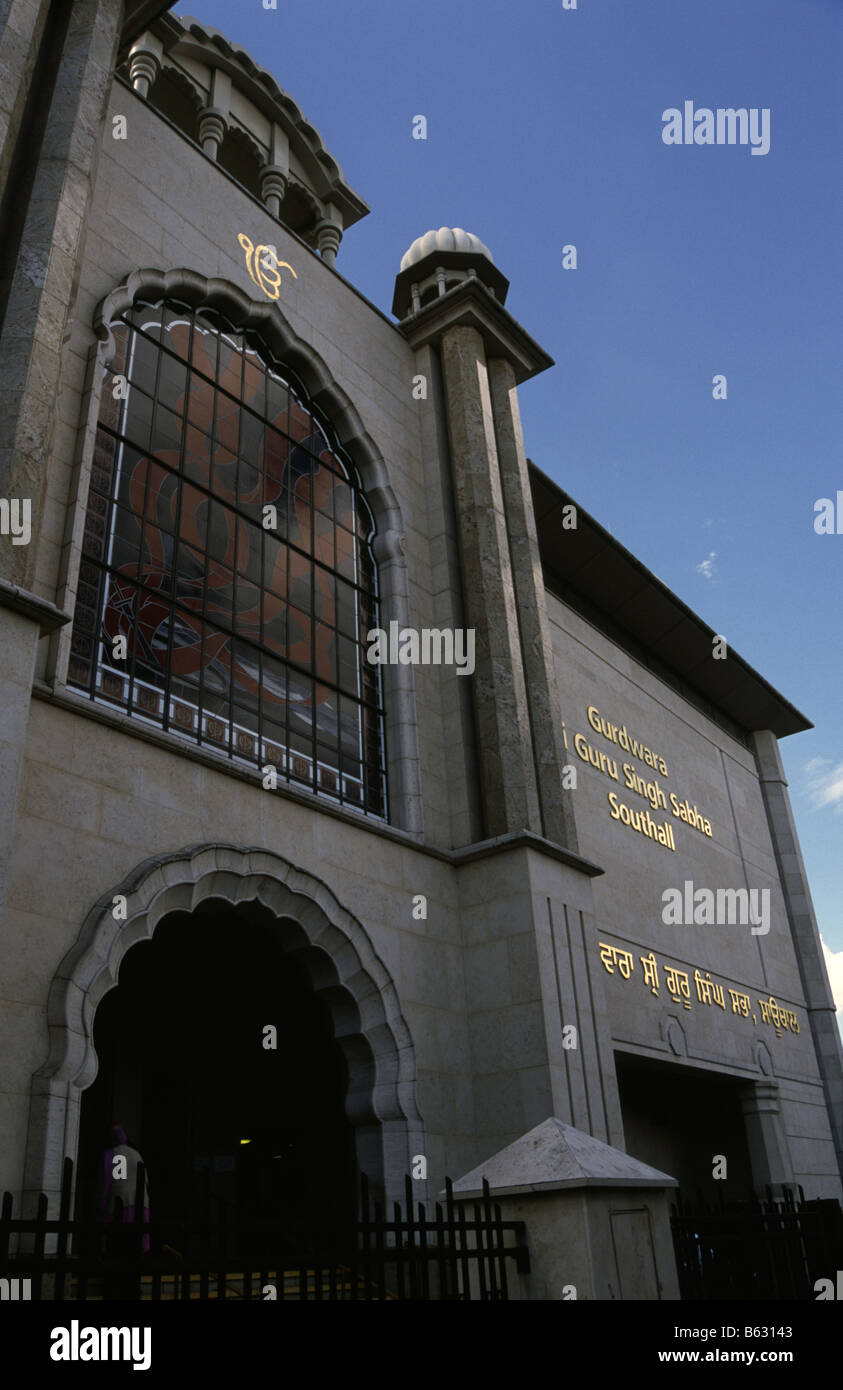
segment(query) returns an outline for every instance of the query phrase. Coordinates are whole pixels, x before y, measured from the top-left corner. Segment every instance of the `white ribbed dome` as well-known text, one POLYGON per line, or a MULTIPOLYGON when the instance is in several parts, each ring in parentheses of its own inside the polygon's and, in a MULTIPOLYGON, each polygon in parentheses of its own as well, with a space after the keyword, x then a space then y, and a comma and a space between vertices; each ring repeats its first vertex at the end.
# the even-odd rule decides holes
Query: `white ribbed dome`
POLYGON ((479 238, 461 228, 441 227, 437 230, 430 230, 414 241, 402 258, 399 268, 402 272, 436 251, 460 252, 483 255, 494 265, 493 258, 489 250, 479 238))

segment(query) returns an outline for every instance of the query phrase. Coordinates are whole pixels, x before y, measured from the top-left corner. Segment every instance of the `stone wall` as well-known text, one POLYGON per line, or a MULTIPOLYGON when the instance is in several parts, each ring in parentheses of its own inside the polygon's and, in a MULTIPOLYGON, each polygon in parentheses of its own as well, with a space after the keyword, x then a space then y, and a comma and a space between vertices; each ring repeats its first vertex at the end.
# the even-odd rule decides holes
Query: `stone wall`
POLYGON ((802 1183, 807 1195, 834 1195, 840 1184, 795 945, 791 934, 753 750, 723 729, 570 608, 551 595, 549 600, 569 763, 577 769, 576 811, 580 850, 607 870, 593 885, 600 940, 633 953, 634 968, 630 978, 602 970, 616 1049, 761 1082, 776 1078, 795 1181, 802 1183), (752 925, 667 925, 662 919, 664 889, 682 887, 687 880, 698 888, 747 888, 769 892, 769 932, 753 934, 752 925), (670 806, 653 810, 646 798, 625 787, 623 763, 695 806, 711 821, 711 838, 673 815, 670 806), (588 706, 663 757, 668 769, 667 777, 589 726, 588 706), (610 792, 632 809, 648 811, 655 822, 669 821, 674 833, 675 852, 611 816, 610 792), (757 1000, 772 997, 798 1016, 800 1033, 764 1022, 757 1000), (665 986, 663 962, 689 973, 690 1009, 672 998, 665 986), (577 754, 574 733, 584 736, 591 748, 615 760, 619 781, 577 754), (694 979, 695 968, 705 977, 724 987, 725 1008, 700 1001, 694 979), (659 995, 644 982, 641 958, 652 950, 659 965, 659 995), (749 994, 755 1019, 734 1014, 728 988, 749 994))

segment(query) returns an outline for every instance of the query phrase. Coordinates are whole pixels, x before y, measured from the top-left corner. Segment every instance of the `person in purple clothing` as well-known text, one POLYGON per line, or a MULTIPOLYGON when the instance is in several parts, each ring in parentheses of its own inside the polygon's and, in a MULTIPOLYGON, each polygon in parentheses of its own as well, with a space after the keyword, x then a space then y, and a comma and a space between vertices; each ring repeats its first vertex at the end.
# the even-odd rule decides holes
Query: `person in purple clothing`
MULTIPOLYGON (((104 1153, 102 1180, 99 1207, 99 1220, 113 1222, 121 1219, 125 1224, 135 1221, 135 1205, 137 1186, 138 1166, 144 1162, 138 1150, 129 1144, 122 1126, 114 1125, 109 1132, 108 1145, 104 1153), (117 1201, 122 1202, 122 1218, 117 1217, 117 1201)), ((149 1223, 150 1217, 148 1176, 144 1171, 142 1220, 149 1223)), ((128 1242, 119 1239, 115 1237, 110 1243, 112 1254, 123 1253, 128 1249, 128 1242)), ((148 1253, 150 1246, 149 1233, 142 1235, 141 1246, 143 1253, 148 1253)))

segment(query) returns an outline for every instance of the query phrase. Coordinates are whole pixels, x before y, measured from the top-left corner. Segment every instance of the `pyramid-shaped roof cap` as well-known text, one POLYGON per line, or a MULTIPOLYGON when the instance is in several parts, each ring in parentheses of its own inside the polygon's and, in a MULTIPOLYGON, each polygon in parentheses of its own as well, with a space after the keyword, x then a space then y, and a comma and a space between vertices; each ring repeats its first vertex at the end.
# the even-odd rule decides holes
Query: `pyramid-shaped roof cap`
POLYGON ((676 1179, 591 1136, 554 1117, 550 1117, 454 1183, 453 1191, 456 1198, 468 1198, 482 1195, 482 1179, 487 1178, 493 1196, 498 1196, 583 1187, 639 1187, 662 1188, 679 1186, 676 1179))

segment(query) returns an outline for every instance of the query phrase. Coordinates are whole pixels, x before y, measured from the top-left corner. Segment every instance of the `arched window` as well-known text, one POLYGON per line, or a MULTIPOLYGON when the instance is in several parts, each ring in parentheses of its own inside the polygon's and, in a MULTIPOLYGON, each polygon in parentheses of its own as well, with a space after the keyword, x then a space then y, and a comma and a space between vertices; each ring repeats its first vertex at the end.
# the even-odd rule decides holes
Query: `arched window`
POLYGON ((290 371, 271 361, 261 343, 214 312, 166 301, 136 304, 111 326, 118 349, 104 383, 89 492, 68 680, 97 700, 258 769, 273 764, 282 778, 383 818, 386 813, 384 738, 379 669, 366 661, 366 632, 377 626, 377 570, 370 549, 375 525, 352 466, 290 371))

